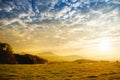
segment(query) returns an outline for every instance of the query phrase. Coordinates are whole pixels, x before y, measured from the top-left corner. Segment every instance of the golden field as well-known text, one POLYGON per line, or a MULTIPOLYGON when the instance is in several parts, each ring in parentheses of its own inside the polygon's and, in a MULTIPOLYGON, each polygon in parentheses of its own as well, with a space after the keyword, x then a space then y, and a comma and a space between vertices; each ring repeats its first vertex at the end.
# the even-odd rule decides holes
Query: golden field
POLYGON ((25 65, 17 64, 13 65, 7 64, 0 64, 0 80, 120 80, 120 62, 116 62, 100 61, 95 61, 79 60, 81 61, 65 62, 50 62, 43 64, 23 64, 25 65))

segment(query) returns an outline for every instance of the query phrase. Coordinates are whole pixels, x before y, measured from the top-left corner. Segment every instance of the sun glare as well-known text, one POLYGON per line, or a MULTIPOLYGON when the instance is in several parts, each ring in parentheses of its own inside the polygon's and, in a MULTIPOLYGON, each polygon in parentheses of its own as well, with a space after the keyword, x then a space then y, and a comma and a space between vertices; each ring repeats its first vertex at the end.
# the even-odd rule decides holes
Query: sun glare
POLYGON ((99 47, 102 52, 110 52, 111 50, 111 46, 112 48, 111 43, 111 41, 109 40, 103 40, 99 43, 99 47))

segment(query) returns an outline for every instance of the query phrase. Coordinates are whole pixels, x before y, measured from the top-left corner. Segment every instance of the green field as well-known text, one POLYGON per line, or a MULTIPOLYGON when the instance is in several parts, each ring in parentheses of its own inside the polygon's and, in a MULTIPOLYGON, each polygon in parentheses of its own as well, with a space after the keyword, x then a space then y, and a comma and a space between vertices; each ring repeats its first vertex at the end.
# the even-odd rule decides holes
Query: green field
POLYGON ((29 65, 27 64, 23 65, 17 64, 18 65, 14 64, 16 65, 10 64, 12 65, 6 64, 0 64, 0 80, 120 80, 120 63, 118 62, 48 62, 50 63, 42 64, 33 64, 29 65))

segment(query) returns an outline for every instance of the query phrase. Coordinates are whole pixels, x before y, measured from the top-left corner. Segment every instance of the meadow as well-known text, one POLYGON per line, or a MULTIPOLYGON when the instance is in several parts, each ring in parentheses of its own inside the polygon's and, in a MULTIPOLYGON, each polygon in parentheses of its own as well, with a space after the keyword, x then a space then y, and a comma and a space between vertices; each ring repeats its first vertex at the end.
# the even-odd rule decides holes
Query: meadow
POLYGON ((71 62, 50 62, 43 64, 0 64, 0 80, 120 80, 120 63, 118 62, 110 62, 104 61, 100 61, 86 62, 75 61, 71 62))

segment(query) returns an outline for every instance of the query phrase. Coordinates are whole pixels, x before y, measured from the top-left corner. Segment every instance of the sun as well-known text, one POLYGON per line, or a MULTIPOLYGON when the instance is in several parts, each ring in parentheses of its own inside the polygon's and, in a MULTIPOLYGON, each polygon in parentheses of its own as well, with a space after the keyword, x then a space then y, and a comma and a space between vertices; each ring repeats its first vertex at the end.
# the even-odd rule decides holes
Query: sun
POLYGON ((99 47, 100 51, 105 52, 110 52, 112 48, 111 41, 107 39, 103 39, 105 40, 101 40, 99 44, 99 47))

